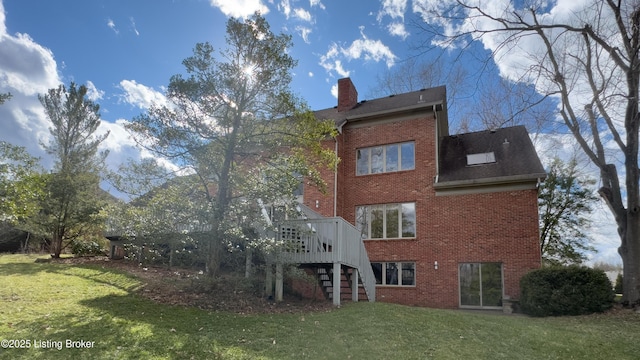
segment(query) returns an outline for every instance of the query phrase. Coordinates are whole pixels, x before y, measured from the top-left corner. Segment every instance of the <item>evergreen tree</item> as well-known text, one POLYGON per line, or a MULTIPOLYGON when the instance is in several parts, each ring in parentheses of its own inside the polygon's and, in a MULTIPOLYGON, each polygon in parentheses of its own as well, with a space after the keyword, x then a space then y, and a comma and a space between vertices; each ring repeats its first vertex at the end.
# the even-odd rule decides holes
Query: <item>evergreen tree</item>
POLYGON ((102 220, 97 216, 104 204, 99 198, 100 192, 99 186, 100 178, 99 174, 107 152, 98 153, 98 146, 109 135, 95 136, 95 132, 100 124, 99 105, 86 98, 87 90, 85 85, 77 86, 72 81, 68 90, 63 84, 38 97, 45 109, 45 113, 52 123, 50 130, 52 137, 51 142, 45 146, 47 152, 55 157, 54 171, 48 176, 45 199, 42 203, 42 210, 34 221, 41 231, 50 236, 52 256, 57 258, 69 241, 98 230, 102 220))
POLYGON ((239 232, 238 218, 252 221, 261 217, 255 208, 258 198, 266 202, 292 200, 291 195, 303 176, 315 183, 322 183, 317 169, 322 165, 335 166, 335 157, 332 151, 321 146, 321 141, 333 135, 335 130, 332 122, 319 122, 290 91, 291 73, 297 62, 290 57, 288 49, 292 44, 290 35, 274 35, 264 17, 257 14, 244 21, 230 19, 227 24, 227 48, 217 54, 210 43, 200 43, 195 46, 193 55, 183 61, 187 75, 173 75, 166 93, 171 105, 151 107, 147 113, 134 119, 129 128, 140 145, 159 157, 171 160, 186 172, 195 174, 208 204, 207 217, 211 233, 203 247, 207 256, 207 273, 215 275, 220 265, 220 260, 229 242, 230 234, 239 232))
POLYGON ((589 244, 590 240, 587 234, 590 223, 588 216, 592 210, 592 205, 597 199, 590 188, 595 184, 595 180, 582 178, 578 174, 576 161, 572 160, 567 165, 557 158, 551 164, 545 181, 541 186, 539 192, 540 238, 540 246, 543 259, 547 264, 579 264, 586 260, 585 252, 595 252, 594 248, 589 244))

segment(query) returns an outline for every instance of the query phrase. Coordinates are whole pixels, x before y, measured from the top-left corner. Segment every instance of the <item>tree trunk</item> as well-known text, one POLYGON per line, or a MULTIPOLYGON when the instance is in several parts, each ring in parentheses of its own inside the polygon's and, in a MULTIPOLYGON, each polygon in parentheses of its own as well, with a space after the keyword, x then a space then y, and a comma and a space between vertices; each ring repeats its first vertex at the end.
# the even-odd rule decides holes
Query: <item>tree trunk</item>
POLYGON ((28 244, 30 237, 31 232, 27 232, 26 238, 23 246, 22 247, 22 252, 26 254, 28 254, 29 253, 28 248, 29 244, 28 244))
POLYGON ((225 145, 223 163, 220 174, 218 178, 217 189, 212 218, 212 238, 209 242, 209 250, 207 256, 206 272, 212 277, 215 277, 219 269, 222 250, 222 242, 224 238, 224 223, 231 199, 232 188, 231 181, 231 171, 236 153, 237 140, 242 116, 239 111, 234 118, 232 130, 228 137, 228 141, 225 145))
POLYGON ((246 255, 245 262, 245 278, 249 278, 251 276, 252 266, 252 257, 253 253, 252 249, 248 246, 246 246, 245 249, 245 257, 246 255))
POLYGON ((218 233, 220 233, 219 225, 213 224, 211 225, 216 227, 211 231, 211 236, 207 242, 208 244, 206 260, 205 269, 206 274, 213 278, 217 276, 220 267, 220 263, 222 240, 222 236, 218 233))
POLYGON ((640 217, 638 213, 629 212, 627 219, 627 227, 626 233, 621 245, 618 250, 623 262, 623 296, 622 300, 624 304, 629 306, 640 305, 640 244, 638 240, 640 239, 640 217))
POLYGON ((62 249, 62 241, 63 241, 62 237, 59 233, 58 231, 55 231, 52 238, 51 243, 50 249, 51 255, 54 258, 60 258, 60 256, 62 249))

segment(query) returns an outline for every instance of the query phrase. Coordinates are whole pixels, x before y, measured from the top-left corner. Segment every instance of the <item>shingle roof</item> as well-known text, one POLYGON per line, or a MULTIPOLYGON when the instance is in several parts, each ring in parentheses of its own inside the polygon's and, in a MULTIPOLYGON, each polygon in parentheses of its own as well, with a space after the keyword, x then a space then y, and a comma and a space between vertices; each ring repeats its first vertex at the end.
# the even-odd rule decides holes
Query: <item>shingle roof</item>
POLYGON ((320 110, 314 112, 317 118, 321 120, 331 119, 335 121, 337 125, 341 125, 348 119, 356 118, 388 111, 394 111, 413 107, 430 106, 436 104, 444 104, 446 101, 446 86, 439 86, 432 88, 426 89, 370 100, 364 100, 359 102, 351 109, 346 111, 338 112, 336 107, 320 110))
POLYGON ((411 111, 431 111, 436 104, 436 111, 443 112, 438 119, 441 123, 440 135, 447 135, 440 138, 439 155, 439 170, 438 179, 434 187, 444 189, 448 187, 460 187, 501 183, 532 183, 546 175, 526 130, 523 126, 504 128, 493 131, 483 131, 449 136, 446 115, 446 86, 440 86, 371 100, 360 101, 351 109, 339 112, 337 106, 331 108, 315 111, 315 116, 321 120, 333 119, 338 127, 350 122, 411 111), (472 154, 489 153, 494 152, 496 163, 468 166, 467 155, 472 154))
POLYGON ((532 143, 524 126, 517 126, 488 131, 484 131, 454 135, 443 137, 440 142, 439 165, 440 163, 438 183, 453 183, 458 182, 479 183, 491 181, 503 181, 507 180, 518 181, 534 181, 545 176, 545 172, 532 143), (467 155, 474 154, 489 153, 494 152, 496 162, 476 165, 467 165, 467 155))

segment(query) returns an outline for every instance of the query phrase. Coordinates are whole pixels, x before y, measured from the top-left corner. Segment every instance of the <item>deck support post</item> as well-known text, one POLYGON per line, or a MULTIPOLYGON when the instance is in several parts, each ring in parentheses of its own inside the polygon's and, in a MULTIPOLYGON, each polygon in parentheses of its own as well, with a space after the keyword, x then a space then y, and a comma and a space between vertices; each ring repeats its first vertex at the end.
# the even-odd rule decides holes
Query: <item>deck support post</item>
POLYGON ((332 294, 333 298, 333 305, 338 306, 340 305, 340 301, 341 275, 341 264, 338 262, 334 262, 333 267, 333 284, 332 282, 333 290, 332 294))
POLYGON ((283 300, 283 266, 282 262, 278 261, 276 264, 276 278, 275 291, 276 301, 279 302, 283 300))
POLYGON ((358 302, 358 291, 359 273, 357 268, 352 268, 351 282, 352 300, 352 301, 357 302, 358 302))
POLYGON ((265 287, 265 295, 270 298, 272 298, 273 294, 273 265, 271 261, 267 260, 265 272, 266 272, 265 287))

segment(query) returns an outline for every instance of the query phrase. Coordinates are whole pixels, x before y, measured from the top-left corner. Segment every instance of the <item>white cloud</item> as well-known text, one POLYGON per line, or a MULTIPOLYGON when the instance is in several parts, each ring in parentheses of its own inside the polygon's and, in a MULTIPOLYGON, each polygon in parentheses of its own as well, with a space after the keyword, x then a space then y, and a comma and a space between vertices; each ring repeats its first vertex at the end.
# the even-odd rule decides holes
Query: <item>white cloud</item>
POLYGON ((404 40, 405 39, 409 36, 409 34, 406 30, 404 23, 398 22, 393 22, 388 25, 387 28, 390 34, 394 36, 398 36, 404 40))
POLYGON ((330 91, 332 96, 337 99, 338 95, 338 85, 336 84, 332 85, 332 86, 330 91))
POLYGON ((0 0, 0 36, 4 36, 2 35, 6 34, 6 24, 5 26, 6 17, 4 11, 4 6, 2 2, 0 0))
POLYGON ((296 26, 296 31, 300 33, 300 35, 305 43, 310 44, 309 35, 312 31, 310 28, 302 26, 296 26))
POLYGON ((308 72, 308 76, 311 77, 315 76, 314 75, 314 73, 312 72, 308 72))
POLYGON ((317 6, 321 9, 324 10, 326 9, 325 5, 320 1, 322 0, 310 0, 310 6, 312 7, 317 6))
POLYGON ((229 17, 244 18, 251 16, 256 12, 260 12, 263 16, 269 12, 269 8, 260 0, 210 0, 211 6, 218 8, 223 14, 229 17))
POLYGON ((10 92, 13 96, 0 107, 0 117, 2 124, 0 134, 0 141, 6 141, 14 145, 25 147, 31 155, 43 157, 43 165, 48 168, 53 163, 41 147, 39 143, 48 143, 50 136, 49 130, 50 124, 38 99, 37 95, 46 93, 49 89, 58 87, 61 83, 56 62, 52 52, 34 41, 29 35, 18 33, 14 35, 7 34, 6 19, 3 4, 0 0, 0 93, 10 92))
POLYGON ((294 16, 299 19, 304 20, 302 21, 312 22, 312 17, 310 13, 310 12, 301 8, 296 8, 294 11, 294 16))
POLYGON ((350 71, 344 69, 342 59, 349 61, 353 60, 362 59, 365 61, 384 62, 389 67, 394 66, 397 57, 386 45, 379 40, 372 40, 367 38, 363 31, 364 27, 361 27, 361 34, 362 38, 354 40, 349 46, 345 47, 333 43, 325 54, 320 56, 320 65, 329 73, 336 71, 341 77, 349 77, 350 71))
MULTIPOLYGON (((123 119, 119 119, 114 122, 101 121, 100 126, 96 132, 96 135, 100 136, 108 132, 109 132, 109 136, 100 145, 102 151, 108 149, 112 154, 116 153, 116 154, 124 152, 127 147, 134 148, 136 147, 136 143, 125 128, 128 121, 123 119)), ((125 162, 118 162, 118 165, 125 162)))
POLYGON ((392 22, 387 25, 387 29, 391 35, 406 39, 409 35, 405 28, 404 21, 404 17, 407 7, 407 0, 382 0, 382 8, 377 15, 377 21, 381 24, 385 16, 389 16, 391 18, 392 22))
POLYGON ((346 56, 348 60, 363 58, 368 61, 372 60, 376 62, 384 61, 388 67, 393 66, 397 57, 393 53, 390 49, 379 40, 372 40, 365 38, 356 40, 348 47, 342 49, 342 54, 346 56))
POLYGON ((91 81, 87 81, 86 88, 87 86, 87 98, 92 101, 96 101, 103 98, 105 94, 105 92, 96 88, 95 84, 91 81))
POLYGON ((380 10, 377 16, 378 21, 381 21, 384 16, 389 16, 393 19, 404 19, 404 15, 407 7, 407 0, 382 0, 382 10, 380 10))
POLYGON ((113 20, 109 18, 108 20, 107 18, 107 26, 113 30, 116 34, 119 34, 119 31, 116 26, 113 20))
POLYGON ((45 92, 51 88, 57 87, 61 82, 58 75, 57 66, 52 52, 48 49, 34 42, 29 35, 19 33, 14 36, 5 34, 0 37, 0 88, 10 89, 12 93, 16 92, 26 95, 34 95, 45 92))
POLYGON ((153 104, 161 106, 167 104, 167 99, 162 93, 155 90, 154 89, 138 83, 134 80, 122 80, 120 83, 120 87, 124 90, 125 94, 123 96, 125 102, 143 109, 147 109, 153 104))
POLYGON ((287 19, 290 17, 291 10, 291 6, 289 0, 282 0, 278 5, 278 9, 284 14, 287 19))
POLYGON ((133 17, 130 17, 130 21, 133 32, 138 36, 140 35, 139 31, 137 29, 135 21, 133 17))

